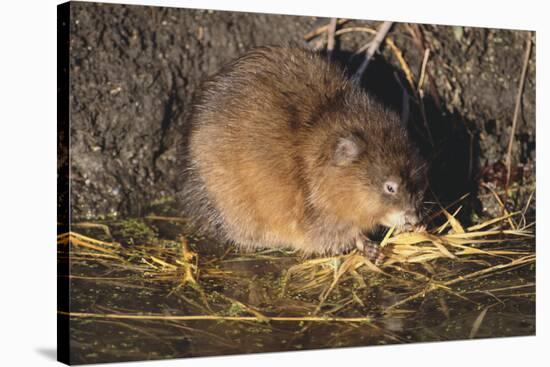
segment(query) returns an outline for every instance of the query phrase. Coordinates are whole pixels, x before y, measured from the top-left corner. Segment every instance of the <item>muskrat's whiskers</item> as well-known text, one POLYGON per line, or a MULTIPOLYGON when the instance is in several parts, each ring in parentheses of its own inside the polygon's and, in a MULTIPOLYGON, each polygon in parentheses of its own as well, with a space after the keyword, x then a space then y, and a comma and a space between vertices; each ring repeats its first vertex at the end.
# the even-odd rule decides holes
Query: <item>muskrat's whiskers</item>
POLYGON ((411 173, 411 177, 415 178, 417 175, 421 174, 423 169, 429 165, 429 163, 428 161, 424 161, 424 163, 415 168, 411 173))

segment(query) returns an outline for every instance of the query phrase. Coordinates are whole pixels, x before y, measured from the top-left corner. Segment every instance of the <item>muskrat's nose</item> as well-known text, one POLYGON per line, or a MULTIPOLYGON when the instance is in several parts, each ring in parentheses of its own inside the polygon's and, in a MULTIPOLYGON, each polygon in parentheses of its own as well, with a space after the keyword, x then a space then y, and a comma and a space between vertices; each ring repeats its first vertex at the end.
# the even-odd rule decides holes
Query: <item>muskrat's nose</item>
POLYGON ((405 213, 405 220, 406 224, 415 225, 419 224, 420 220, 415 210, 407 210, 405 213))

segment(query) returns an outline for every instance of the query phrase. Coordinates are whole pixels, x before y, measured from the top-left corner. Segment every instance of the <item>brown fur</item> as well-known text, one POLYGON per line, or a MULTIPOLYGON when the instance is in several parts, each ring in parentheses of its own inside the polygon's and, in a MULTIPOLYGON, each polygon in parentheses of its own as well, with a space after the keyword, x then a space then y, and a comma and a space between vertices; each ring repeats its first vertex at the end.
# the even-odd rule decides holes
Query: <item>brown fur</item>
POLYGON ((293 247, 308 253, 338 253, 353 246, 364 233, 381 224, 404 227, 417 221, 418 209, 426 183, 424 164, 395 114, 385 109, 349 80, 340 69, 317 54, 297 48, 279 47, 264 47, 253 50, 230 64, 205 83, 193 108, 187 155, 185 186, 182 195, 187 214, 206 230, 219 234, 245 248, 268 247, 293 247), (399 191, 395 196, 384 193, 386 180, 398 183, 399 191), (388 223, 390 215, 399 211, 406 211, 408 220, 403 215, 397 215, 388 223))

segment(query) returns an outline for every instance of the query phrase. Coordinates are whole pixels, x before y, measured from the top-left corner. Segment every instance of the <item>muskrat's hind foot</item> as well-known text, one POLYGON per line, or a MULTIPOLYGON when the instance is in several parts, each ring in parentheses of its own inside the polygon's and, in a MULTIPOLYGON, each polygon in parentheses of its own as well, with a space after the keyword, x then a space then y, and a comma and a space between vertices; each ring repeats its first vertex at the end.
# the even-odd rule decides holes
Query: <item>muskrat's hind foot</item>
POLYGON ((376 265, 380 265, 385 258, 385 256, 380 247, 378 243, 367 238, 362 239, 358 238, 356 241, 356 247, 362 252, 364 256, 376 265))

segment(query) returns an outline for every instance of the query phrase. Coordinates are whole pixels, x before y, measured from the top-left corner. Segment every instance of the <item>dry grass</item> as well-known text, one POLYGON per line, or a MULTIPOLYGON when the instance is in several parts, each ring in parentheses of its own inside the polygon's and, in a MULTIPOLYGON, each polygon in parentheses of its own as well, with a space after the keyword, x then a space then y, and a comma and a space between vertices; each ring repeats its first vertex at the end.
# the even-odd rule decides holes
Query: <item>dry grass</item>
POLYGON ((453 216, 443 209, 442 213, 448 218, 444 223, 428 232, 416 233, 403 233, 384 239, 383 243, 391 249, 382 265, 378 267, 355 251, 346 255, 308 260, 289 269, 285 281, 286 286, 292 279, 294 292, 316 292, 322 289, 319 308, 330 293, 338 284, 348 279, 356 281, 360 287, 364 285, 364 279, 357 271, 364 270, 385 275, 394 281, 405 282, 399 275, 411 273, 410 265, 419 264, 434 268, 438 259, 446 259, 454 265, 458 263, 475 262, 482 265, 481 269, 477 269, 466 273, 446 274, 446 267, 438 266, 437 271, 433 271, 441 281, 434 281, 434 274, 414 272, 415 285, 427 285, 419 293, 406 298, 390 306, 385 310, 391 310, 438 288, 445 288, 457 283, 470 280, 505 269, 511 269, 536 262, 533 247, 522 248, 522 242, 531 240, 535 237, 528 229, 509 229, 508 219, 521 214, 518 212, 487 220, 481 223, 464 228, 456 218, 457 211, 453 216))
MULTIPOLYGON (((76 261, 97 261, 110 268, 129 271, 152 282, 168 282, 174 285, 173 291, 189 285, 198 292, 204 309, 209 311, 203 315, 160 315, 138 316, 151 319, 165 318, 169 320, 194 320, 291 321, 319 321, 352 322, 367 321, 371 318, 366 315, 359 317, 339 317, 334 315, 335 310, 326 311, 327 300, 338 290, 340 303, 345 306, 354 303, 363 304, 362 300, 357 297, 355 290, 365 289, 374 276, 411 292, 383 308, 385 312, 392 312, 436 290, 442 290, 460 297, 467 297, 452 289, 455 284, 473 283, 490 275, 511 270, 534 263, 536 258, 532 244, 534 234, 527 228, 518 228, 514 219, 521 217, 522 211, 513 212, 466 227, 457 220, 461 206, 451 214, 445 209, 440 209, 439 216, 445 219, 441 225, 431 227, 427 232, 401 233, 393 236, 391 229, 381 243, 386 255, 385 260, 377 266, 356 251, 344 255, 300 260, 299 254, 271 254, 264 252, 234 255, 231 259, 213 258, 199 262, 199 254, 191 250, 185 236, 177 242, 169 241, 145 245, 124 246, 118 243, 103 241, 74 232, 58 235, 58 247, 71 246, 71 260, 76 261), (281 259, 287 257, 295 258, 297 262, 281 275, 280 298, 290 298, 294 295, 301 294, 318 300, 314 308, 302 316, 266 315, 260 311, 237 300, 225 299, 243 311, 244 315, 213 314, 208 304, 208 296, 201 284, 201 279, 216 279, 221 282, 239 279, 239 275, 219 268, 220 262, 252 261, 281 259), (467 270, 455 271, 460 263, 467 270)), ((74 317, 96 317, 115 318, 114 313, 91 314, 75 312, 74 317)), ((134 318, 131 313, 116 318, 134 318)), ((513 290, 515 286, 499 290, 513 290)), ((165 218, 169 222, 175 218, 165 218)))

